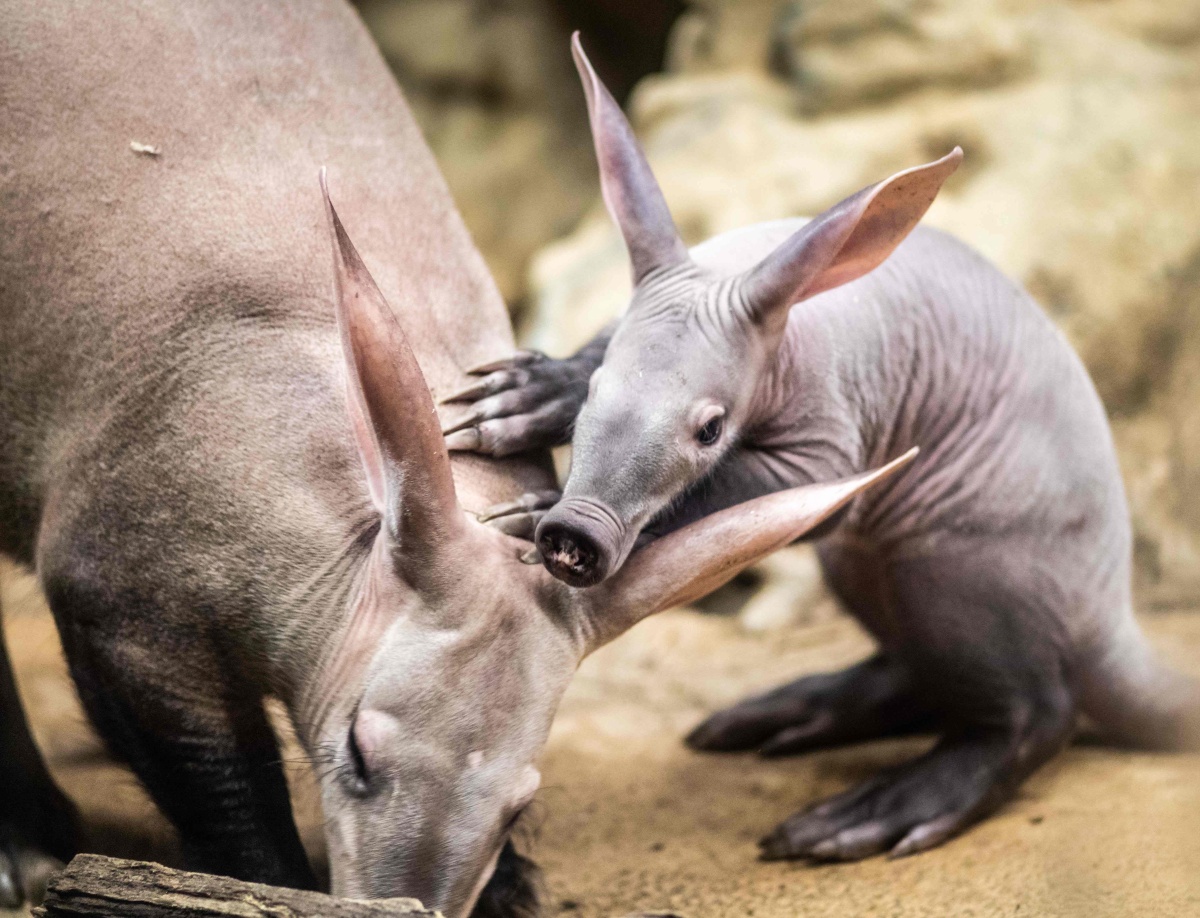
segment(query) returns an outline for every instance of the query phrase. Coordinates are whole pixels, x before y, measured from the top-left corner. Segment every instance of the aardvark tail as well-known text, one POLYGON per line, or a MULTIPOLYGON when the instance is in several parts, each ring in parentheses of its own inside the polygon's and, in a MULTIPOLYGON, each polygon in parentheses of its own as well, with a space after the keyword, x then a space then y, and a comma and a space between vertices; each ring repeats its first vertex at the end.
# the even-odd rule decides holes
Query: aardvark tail
POLYGON ((1120 742, 1143 748, 1171 750, 1200 750, 1200 682, 1171 669, 1161 662, 1148 643, 1132 615, 1126 615, 1116 638, 1101 657, 1092 664, 1084 675, 1082 708, 1109 735, 1120 742))

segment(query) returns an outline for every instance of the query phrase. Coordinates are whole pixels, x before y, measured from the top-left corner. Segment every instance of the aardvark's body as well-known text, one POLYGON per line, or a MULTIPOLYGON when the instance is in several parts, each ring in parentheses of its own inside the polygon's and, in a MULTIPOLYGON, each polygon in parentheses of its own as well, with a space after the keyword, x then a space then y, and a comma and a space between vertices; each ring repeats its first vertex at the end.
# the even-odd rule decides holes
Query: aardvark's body
MULTIPOLYGON (((666 538, 603 588, 583 595, 519 560, 527 545, 479 524, 465 512, 552 482, 545 454, 500 463, 466 455, 449 462, 430 395, 462 383, 464 366, 512 352, 507 315, 390 74, 350 7, 335 2, 132 0, 94 4, 6 3, 0 35, 0 551, 37 568, 87 713, 112 750, 128 762, 178 830, 189 867, 267 883, 309 885, 315 881, 293 825, 279 751, 263 711, 264 695, 281 698, 317 768, 334 892, 361 898, 416 896, 448 916, 529 912, 532 890, 506 840, 540 782, 536 764, 560 697, 583 655, 647 614, 713 585, 814 525, 885 473, 774 497, 666 538), (363 257, 317 187, 323 163, 363 257)), ((0 909, 35 896, 50 864, 76 851, 75 816, 40 762, 0 643, 0 909)))
MULTIPOLYGON (((293 826, 277 748, 263 715, 261 697, 272 692, 286 701, 324 776, 337 770, 381 640, 356 643, 351 622, 378 522, 347 414, 345 369, 335 316, 330 238, 316 177, 328 163, 341 204, 356 213, 364 251, 376 266, 433 386, 446 387, 470 364, 507 347, 511 333, 502 303, 464 228, 392 77, 352 9, 339 3, 6 3, 0 40, 0 550, 36 568, 59 626, 70 667, 90 717, 115 753, 128 760, 180 832, 190 866, 276 884, 311 885, 313 879, 293 826), (156 148, 159 155, 134 152, 131 141, 156 148)), ((499 825, 459 837, 459 864, 433 870, 440 846, 417 805, 372 834, 337 781, 324 781, 336 887, 359 896, 417 894, 452 912, 467 907, 501 837, 499 825), (429 855, 401 863, 423 835, 429 855)), ((35 893, 46 852, 68 857, 76 846, 70 810, 41 771, 0 653, 0 909, 35 893)), ((465 504, 484 504, 544 475, 534 457, 502 465, 476 459, 455 468, 465 504)))
POLYGON ((522 355, 456 400, 485 398, 447 435, 451 447, 499 454, 561 438, 575 419, 571 472, 559 503, 530 498, 500 518, 509 531, 536 526, 536 542, 551 573, 579 587, 599 583, 622 566, 643 531, 662 533, 707 513, 784 488, 846 476, 919 446, 920 455, 905 473, 855 501, 817 546, 827 581, 879 643, 879 655, 840 674, 807 678, 712 717, 688 738, 696 748, 781 754, 925 728, 942 734, 930 753, 787 821, 763 843, 766 857, 857 858, 888 849, 905 854, 937 844, 992 809, 1067 741, 1080 710, 1121 739, 1156 746, 1195 744, 1200 737, 1200 696, 1195 685, 1157 666, 1133 618, 1130 596, 1131 539, 1127 508, 1105 413, 1084 368, 1062 336, 1027 294, 967 247, 938 231, 912 230, 961 154, 897 175, 848 199, 812 221, 781 221, 732 232, 685 252, 630 129, 579 53, 607 202, 627 241, 636 285, 627 315, 580 354, 563 362, 522 355))

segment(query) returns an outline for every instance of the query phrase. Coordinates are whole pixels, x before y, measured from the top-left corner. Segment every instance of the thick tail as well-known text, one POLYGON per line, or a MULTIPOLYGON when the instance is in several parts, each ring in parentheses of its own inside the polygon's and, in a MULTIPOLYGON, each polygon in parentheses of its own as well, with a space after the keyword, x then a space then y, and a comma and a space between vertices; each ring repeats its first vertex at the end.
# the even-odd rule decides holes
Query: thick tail
POLYGON ((1122 625, 1103 655, 1084 674, 1081 707, 1109 736, 1122 743, 1142 748, 1172 750, 1200 750, 1200 682, 1167 667, 1159 660, 1131 614, 1123 617, 1122 625))

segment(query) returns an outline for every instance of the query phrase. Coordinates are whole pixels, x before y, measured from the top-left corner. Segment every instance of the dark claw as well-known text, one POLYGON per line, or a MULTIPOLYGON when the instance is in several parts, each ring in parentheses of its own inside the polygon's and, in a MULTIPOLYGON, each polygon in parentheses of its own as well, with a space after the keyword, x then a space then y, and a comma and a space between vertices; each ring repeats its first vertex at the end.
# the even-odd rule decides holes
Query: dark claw
POLYGON ((765 860, 793 859, 813 856, 813 848, 829 838, 838 828, 833 819, 816 818, 812 813, 795 815, 784 822, 770 834, 760 841, 761 857, 765 860))
POLYGON ((445 445, 448 451, 476 451, 480 448, 481 440, 480 430, 473 427, 457 431, 445 437, 445 445))
POLYGON ((532 541, 538 525, 548 510, 557 503, 561 495, 557 490, 526 493, 514 500, 491 506, 476 517, 481 522, 486 523, 506 534, 527 541, 532 541))
POLYGON ((487 522, 498 517, 549 508, 559 501, 561 494, 557 491, 543 491, 523 494, 514 500, 494 505, 488 508, 478 516, 479 522, 487 522))
POLYGON ((817 711, 807 723, 802 724, 784 729, 761 746, 760 753, 764 758, 771 758, 792 755, 829 745, 837 728, 835 713, 827 709, 817 711))
POLYGON ((478 421, 482 419, 482 413, 478 411, 472 411, 458 421, 443 427, 441 432, 445 435, 448 435, 468 427, 474 426, 478 421))
POLYGON ((521 366, 544 359, 545 355, 540 352, 528 350, 518 350, 512 356, 487 362, 466 370, 467 375, 485 375, 499 370, 517 366, 521 366))
POLYGON ((479 522, 484 523, 491 521, 499 517, 510 515, 518 512, 522 512, 526 509, 523 505, 521 499, 518 499, 513 501, 497 504, 490 507, 486 510, 479 514, 477 518, 479 522))
POLYGON ((684 740, 688 747, 698 751, 721 752, 744 751, 758 746, 775 731, 775 726, 765 726, 756 718, 745 716, 736 708, 713 715, 695 728, 684 740))
POLYGON ((760 858, 765 861, 773 861, 791 859, 803 856, 804 852, 795 848, 792 844, 783 826, 781 826, 773 832, 759 841, 760 858))
POLYGON ((438 400, 437 404, 442 405, 466 401, 473 401, 481 396, 485 396, 490 393, 490 387, 486 378, 469 385, 449 395, 443 397, 438 400))

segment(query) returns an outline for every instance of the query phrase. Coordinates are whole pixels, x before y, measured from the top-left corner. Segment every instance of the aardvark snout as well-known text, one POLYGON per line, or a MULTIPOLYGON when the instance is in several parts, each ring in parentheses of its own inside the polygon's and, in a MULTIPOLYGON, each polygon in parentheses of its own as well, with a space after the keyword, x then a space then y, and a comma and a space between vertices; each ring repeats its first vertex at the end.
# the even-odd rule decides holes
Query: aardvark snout
POLYGON ((557 504, 543 519, 537 529, 535 539, 547 570, 555 577, 574 587, 588 587, 601 582, 614 571, 622 559, 625 528, 613 511, 599 502, 583 499, 567 499, 557 504))

